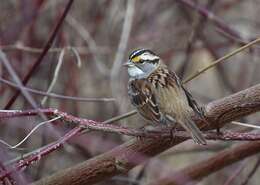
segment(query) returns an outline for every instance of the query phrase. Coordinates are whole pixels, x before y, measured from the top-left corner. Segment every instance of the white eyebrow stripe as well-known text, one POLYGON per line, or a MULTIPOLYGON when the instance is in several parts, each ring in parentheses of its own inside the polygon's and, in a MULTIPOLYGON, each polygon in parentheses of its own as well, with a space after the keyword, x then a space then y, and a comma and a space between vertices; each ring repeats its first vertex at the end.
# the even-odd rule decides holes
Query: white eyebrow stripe
POLYGON ((155 60, 160 58, 157 56, 151 55, 143 54, 139 57, 143 60, 155 60))

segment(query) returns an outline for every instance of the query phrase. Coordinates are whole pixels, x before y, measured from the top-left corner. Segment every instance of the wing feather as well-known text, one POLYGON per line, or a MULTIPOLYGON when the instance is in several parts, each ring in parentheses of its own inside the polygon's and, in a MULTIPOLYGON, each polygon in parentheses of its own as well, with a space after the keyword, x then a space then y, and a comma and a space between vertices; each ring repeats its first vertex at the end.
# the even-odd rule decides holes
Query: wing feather
POLYGON ((187 99, 189 105, 193 110, 196 114, 202 118, 204 118, 204 116, 203 112, 201 108, 193 97, 190 93, 183 85, 180 80, 174 72, 170 71, 169 73, 171 77, 170 80, 171 78, 172 83, 174 83, 174 82, 180 86, 183 90, 187 99))
POLYGON ((128 93, 130 97, 132 103, 138 110, 141 115, 146 119, 153 122, 160 122, 161 116, 157 102, 153 91, 153 87, 144 79, 137 79, 135 80, 131 80, 129 83, 128 89, 128 93))

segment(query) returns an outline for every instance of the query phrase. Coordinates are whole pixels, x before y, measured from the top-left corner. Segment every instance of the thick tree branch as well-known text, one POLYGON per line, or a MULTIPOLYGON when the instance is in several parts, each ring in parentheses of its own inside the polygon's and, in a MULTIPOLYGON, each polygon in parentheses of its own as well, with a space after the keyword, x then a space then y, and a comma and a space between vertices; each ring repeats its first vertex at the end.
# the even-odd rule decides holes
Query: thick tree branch
MULTIPOLYGON (((119 174, 126 173, 135 166, 145 161, 150 157, 154 156, 164 151, 172 146, 174 146, 184 141, 186 139, 176 138, 174 141, 168 138, 158 138, 152 139, 133 139, 108 152, 67 169, 58 172, 48 177, 44 178, 39 181, 34 183, 34 185, 66 185, 93 184, 119 174)), ((253 113, 260 110, 260 85, 256 85, 252 87, 232 95, 212 102, 205 106, 205 116, 210 125, 205 125, 205 122, 194 116, 194 121, 204 129, 211 129, 216 128, 216 126, 222 127, 224 124, 234 120, 253 113)), ((254 152, 250 152, 251 156, 254 152)))
POLYGON ((187 182, 199 180, 202 178, 207 176, 223 168, 240 160, 260 152, 260 141, 254 141, 256 142, 245 143, 235 147, 218 153, 214 156, 193 165, 187 167, 181 170, 176 173, 169 175, 160 179, 156 182, 151 184, 152 185, 173 185, 186 184, 187 182))

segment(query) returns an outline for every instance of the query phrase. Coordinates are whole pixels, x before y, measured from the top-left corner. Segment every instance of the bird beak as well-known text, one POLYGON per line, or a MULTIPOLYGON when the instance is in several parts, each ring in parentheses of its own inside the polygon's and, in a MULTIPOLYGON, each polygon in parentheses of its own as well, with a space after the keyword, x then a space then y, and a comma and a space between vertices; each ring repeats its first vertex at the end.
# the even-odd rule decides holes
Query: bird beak
POLYGON ((123 66, 124 67, 129 67, 133 65, 129 60, 128 62, 124 63, 123 66))

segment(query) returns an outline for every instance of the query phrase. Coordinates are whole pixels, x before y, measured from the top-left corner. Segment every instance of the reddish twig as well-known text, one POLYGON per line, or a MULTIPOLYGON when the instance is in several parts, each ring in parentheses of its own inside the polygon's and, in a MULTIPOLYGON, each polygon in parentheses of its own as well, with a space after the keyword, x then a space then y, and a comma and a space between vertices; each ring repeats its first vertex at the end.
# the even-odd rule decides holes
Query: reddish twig
POLYGON ((47 116, 51 116, 55 114, 56 109, 48 108, 46 109, 29 110, 4 110, 0 111, 0 119, 9 118, 19 117, 30 116, 35 116, 39 113, 37 112, 41 112, 47 116))
MULTIPOLYGON (((69 0, 68 4, 67 4, 65 9, 63 13, 57 23, 54 29, 45 45, 43 50, 39 57, 38 57, 36 61, 31 68, 22 81, 23 85, 26 85, 29 80, 33 74, 36 70, 37 68, 43 60, 43 59, 52 45, 53 42, 62 24, 63 23, 66 16, 69 11, 74 0, 69 0)), ((20 90, 17 90, 10 100, 8 102, 4 109, 10 109, 10 108, 15 101, 16 99, 19 95, 20 94, 20 90)))
MULTIPOLYGON (((171 129, 163 129, 159 127, 152 130, 147 130, 141 129, 141 130, 115 125, 108 124, 108 122, 97 122, 93 120, 85 119, 77 117, 55 109, 37 109, 39 110, 15 111, 0 112, 0 118, 6 118, 26 116, 35 116, 39 112, 44 113, 49 116, 55 116, 59 117, 64 122, 75 124, 76 126, 80 126, 85 129, 95 130, 120 134, 137 137, 155 138, 166 137, 172 137, 171 129)), ((254 141, 260 139, 260 134, 249 133, 245 133, 231 132, 225 131, 221 135, 214 132, 205 132, 204 137, 209 140, 226 140, 224 141, 233 140, 254 141)), ((176 130, 173 136, 183 139, 189 139, 190 135, 184 131, 176 130)))
MULTIPOLYGON (((1 183, 3 183, 3 185, 8 184, 14 185, 15 183, 14 179, 9 175, 11 174, 7 174, 5 178, 1 180, 1 183)), ((5 166, 0 162, 0 173, 6 173, 7 170, 5 166)))
POLYGON ((82 131, 82 128, 78 127, 76 127, 70 131, 60 139, 56 142, 35 152, 35 153, 25 158, 20 160, 11 167, 10 168, 9 170, 6 170, 0 174, 0 182, 12 173, 19 170, 23 170, 29 166, 29 165, 38 161, 43 157, 60 148, 70 139, 77 134, 82 131))

